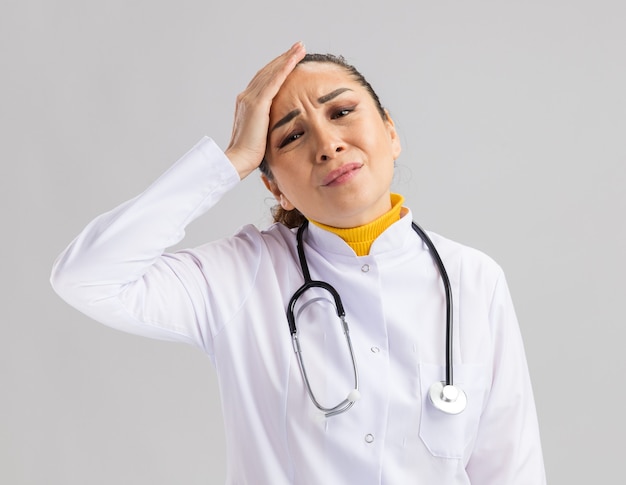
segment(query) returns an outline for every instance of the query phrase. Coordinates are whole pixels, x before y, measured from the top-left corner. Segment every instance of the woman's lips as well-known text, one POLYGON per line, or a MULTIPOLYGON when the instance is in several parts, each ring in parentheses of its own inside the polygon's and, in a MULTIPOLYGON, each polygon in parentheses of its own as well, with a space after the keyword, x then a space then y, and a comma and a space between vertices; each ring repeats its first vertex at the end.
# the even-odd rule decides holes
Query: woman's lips
POLYGON ((351 179, 363 165, 362 163, 352 162, 353 163, 348 163, 332 171, 323 178, 322 183, 323 186, 332 186, 341 184, 351 179))

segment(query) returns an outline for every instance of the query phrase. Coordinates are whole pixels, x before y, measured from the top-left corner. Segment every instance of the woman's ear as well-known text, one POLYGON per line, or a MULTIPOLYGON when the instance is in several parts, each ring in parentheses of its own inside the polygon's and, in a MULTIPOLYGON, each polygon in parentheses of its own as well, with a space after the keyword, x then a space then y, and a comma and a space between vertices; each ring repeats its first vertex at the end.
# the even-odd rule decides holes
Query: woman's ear
POLYGON ((385 121, 390 138, 391 148, 394 161, 398 158, 402 150, 400 141, 399 136, 395 128, 395 124, 386 108, 385 111, 386 117, 385 121))
POLYGON ((266 187, 273 195, 277 201, 284 210, 289 211, 295 209, 295 207, 284 195, 279 188, 277 184, 274 179, 269 179, 265 174, 261 174, 261 178, 266 187))

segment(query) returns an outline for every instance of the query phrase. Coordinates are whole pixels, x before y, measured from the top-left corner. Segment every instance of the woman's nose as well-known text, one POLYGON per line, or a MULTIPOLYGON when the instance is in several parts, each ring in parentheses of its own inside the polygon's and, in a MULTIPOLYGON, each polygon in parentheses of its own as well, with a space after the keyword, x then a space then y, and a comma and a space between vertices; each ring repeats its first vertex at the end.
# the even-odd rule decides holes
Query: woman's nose
POLYGON ((321 128, 319 129, 316 137, 317 145, 316 162, 325 162, 335 158, 337 154, 345 150, 346 146, 342 139, 334 130, 321 128))
POLYGON ((320 157, 320 161, 327 161, 333 158, 333 154, 339 153, 339 152, 343 151, 343 147, 339 145, 334 148, 334 152, 332 149, 328 150, 328 154, 322 153, 320 157))

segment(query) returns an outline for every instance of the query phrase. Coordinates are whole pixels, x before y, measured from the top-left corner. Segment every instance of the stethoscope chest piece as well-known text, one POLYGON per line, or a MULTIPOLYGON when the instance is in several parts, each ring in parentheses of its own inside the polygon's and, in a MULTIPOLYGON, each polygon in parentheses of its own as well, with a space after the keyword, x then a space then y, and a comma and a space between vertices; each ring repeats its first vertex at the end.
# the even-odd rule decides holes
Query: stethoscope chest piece
POLYGON ((443 382, 438 381, 433 383, 429 390, 429 398, 434 407, 443 412, 454 415, 460 413, 466 408, 467 402, 467 398, 465 392, 456 386, 452 385, 447 385, 443 382))

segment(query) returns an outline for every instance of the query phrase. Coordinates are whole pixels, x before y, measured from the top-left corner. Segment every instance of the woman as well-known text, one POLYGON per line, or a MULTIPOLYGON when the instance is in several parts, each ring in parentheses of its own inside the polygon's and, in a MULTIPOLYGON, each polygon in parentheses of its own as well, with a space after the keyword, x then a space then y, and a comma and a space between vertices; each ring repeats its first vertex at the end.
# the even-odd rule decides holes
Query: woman
POLYGON ((506 283, 499 267, 485 255, 432 234, 432 238, 450 277, 454 306, 454 375, 468 402, 460 414, 447 414, 435 408, 429 397, 429 387, 445 378, 445 295, 432 252, 411 227, 412 213, 402 206, 402 196, 389 193, 394 163, 401 150, 394 123, 363 76, 334 56, 306 55, 299 42, 259 71, 237 101, 232 140, 224 153, 206 137, 142 194, 92 221, 56 261, 51 280, 57 292, 76 308, 107 325, 146 336, 186 342, 203 348, 215 365, 220 383, 228 449, 228 484, 285 484, 540 484, 545 482, 536 417, 522 343, 506 283), (264 182, 278 202, 277 223, 263 232, 249 225, 232 237, 176 253, 163 252, 183 238, 185 226, 213 206, 221 196, 261 165, 264 182), (292 301, 306 274, 305 263, 312 279, 330 283, 340 294, 350 328, 351 349, 347 345, 335 314, 334 296, 317 285, 292 301), (297 327, 303 362, 299 362, 289 330, 286 309, 294 316, 288 322, 297 327), (303 264, 297 250, 296 227, 301 227, 303 264), (358 370, 358 384, 352 364, 351 351, 358 370))

